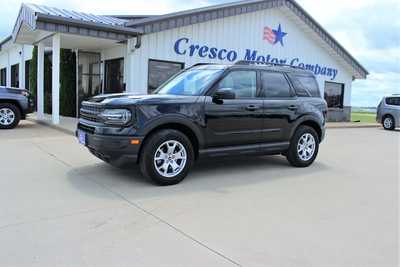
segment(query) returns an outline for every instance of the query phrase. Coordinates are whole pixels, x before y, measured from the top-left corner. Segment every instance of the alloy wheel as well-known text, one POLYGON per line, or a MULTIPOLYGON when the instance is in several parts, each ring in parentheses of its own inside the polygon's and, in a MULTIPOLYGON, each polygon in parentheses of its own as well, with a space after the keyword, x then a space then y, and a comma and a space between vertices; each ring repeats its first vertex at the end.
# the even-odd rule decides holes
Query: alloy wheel
POLYGON ((14 111, 8 108, 4 108, 0 109, 0 124, 4 126, 8 126, 15 122, 15 116, 16 118, 14 111))
POLYGON ((175 140, 171 140, 165 142, 159 146, 155 153, 154 158, 154 165, 157 171, 161 176, 165 177, 170 178, 174 177, 178 175, 184 170, 187 160, 187 152, 184 146, 179 142, 175 140))
POLYGON ((308 161, 312 159, 314 155, 316 147, 316 143, 315 139, 313 135, 309 133, 304 133, 298 141, 297 150, 299 158, 303 161, 308 161))
POLYGON ((384 127, 387 129, 391 129, 393 125, 393 121, 392 118, 388 117, 386 117, 384 121, 384 127))

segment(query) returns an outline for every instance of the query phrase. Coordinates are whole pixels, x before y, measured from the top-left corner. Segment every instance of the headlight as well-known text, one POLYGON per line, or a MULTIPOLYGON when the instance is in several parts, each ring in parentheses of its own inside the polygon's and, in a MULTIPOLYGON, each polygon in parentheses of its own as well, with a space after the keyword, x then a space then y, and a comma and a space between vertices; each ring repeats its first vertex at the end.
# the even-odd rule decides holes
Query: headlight
POLYGON ((122 126, 130 122, 132 117, 132 114, 130 110, 124 109, 107 109, 105 110, 99 114, 99 117, 103 120, 105 124, 116 125, 122 126))
POLYGON ((27 91, 21 91, 21 95, 26 96, 24 97, 29 97, 29 92, 27 91))

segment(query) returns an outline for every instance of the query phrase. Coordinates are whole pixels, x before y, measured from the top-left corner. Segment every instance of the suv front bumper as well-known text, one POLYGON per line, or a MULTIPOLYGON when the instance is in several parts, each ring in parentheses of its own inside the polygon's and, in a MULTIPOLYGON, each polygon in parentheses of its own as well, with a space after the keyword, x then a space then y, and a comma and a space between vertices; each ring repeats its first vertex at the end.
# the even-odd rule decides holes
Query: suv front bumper
MULTIPOLYGON (((84 134, 84 143, 80 143, 88 148, 91 153, 95 156, 104 161, 110 163, 114 165, 123 165, 131 163, 137 163, 138 161, 141 145, 144 138, 135 136, 120 136, 102 135, 91 133, 82 129, 78 128, 76 131, 76 137, 79 139, 79 133, 84 134), (138 140, 140 144, 132 144, 132 140, 138 140)), ((83 140, 78 140, 81 142, 83 140)))

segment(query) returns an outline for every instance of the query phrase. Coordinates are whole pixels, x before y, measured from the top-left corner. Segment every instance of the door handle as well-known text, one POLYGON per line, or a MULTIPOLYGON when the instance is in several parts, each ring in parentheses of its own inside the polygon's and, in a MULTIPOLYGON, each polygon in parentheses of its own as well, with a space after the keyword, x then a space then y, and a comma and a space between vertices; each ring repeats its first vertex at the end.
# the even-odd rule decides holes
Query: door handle
POLYGON ((250 105, 246 107, 246 110, 251 111, 256 111, 260 109, 260 106, 254 105, 250 105))
POLYGON ((288 107, 289 110, 294 111, 298 110, 298 107, 294 105, 292 105, 288 107))

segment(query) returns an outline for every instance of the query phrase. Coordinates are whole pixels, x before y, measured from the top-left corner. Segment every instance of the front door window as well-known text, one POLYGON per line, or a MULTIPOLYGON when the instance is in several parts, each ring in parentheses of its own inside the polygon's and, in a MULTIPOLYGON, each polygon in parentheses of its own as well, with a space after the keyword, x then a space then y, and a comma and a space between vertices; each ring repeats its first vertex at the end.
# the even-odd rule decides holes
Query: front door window
POLYGON ((255 98, 257 93, 256 83, 257 79, 256 72, 254 71, 235 71, 228 74, 218 85, 217 89, 231 89, 235 93, 236 99, 242 99, 255 98))

